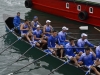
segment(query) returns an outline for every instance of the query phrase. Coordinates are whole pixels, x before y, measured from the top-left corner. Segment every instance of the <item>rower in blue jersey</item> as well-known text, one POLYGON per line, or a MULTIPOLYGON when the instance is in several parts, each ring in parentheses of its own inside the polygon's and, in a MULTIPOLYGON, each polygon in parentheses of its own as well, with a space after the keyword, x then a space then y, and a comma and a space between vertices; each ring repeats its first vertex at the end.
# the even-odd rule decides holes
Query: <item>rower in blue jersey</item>
POLYGON ((96 59, 96 55, 95 54, 92 50, 92 48, 90 53, 90 48, 86 48, 85 51, 86 52, 82 54, 78 62, 79 62, 80 65, 85 65, 85 67, 90 68, 98 75, 100 75, 100 74, 97 70, 93 65, 94 65, 94 60, 96 59))
POLYGON ((46 20, 46 26, 45 24, 43 28, 43 32, 45 35, 46 40, 51 34, 53 28, 52 27, 50 24, 52 22, 50 20, 46 20))
POLYGON ((67 37, 66 33, 67 35, 66 30, 67 32, 68 28, 64 26, 63 28, 62 26, 62 31, 61 31, 58 33, 59 43, 64 46, 65 46, 66 43, 68 43, 68 40, 66 40, 66 35, 67 37))
POLYGON ((53 54, 56 56, 57 56, 57 51, 59 48, 60 52, 60 58, 64 57, 63 56, 63 46, 59 45, 60 44, 56 42, 58 41, 57 32, 56 31, 52 31, 52 35, 49 37, 48 38, 48 45, 47 43, 48 48, 52 53, 53 54))
POLYGON ((72 37, 70 40, 69 38, 69 44, 68 42, 65 46, 65 54, 68 58, 70 60, 75 62, 75 66, 76 64, 79 68, 80 66, 77 61, 77 56, 76 58, 77 54, 76 56, 74 52, 77 52, 77 49, 75 45, 74 40, 72 37))
POLYGON ((20 31, 20 11, 19 13, 18 11, 17 16, 14 17, 13 22, 15 28, 16 26, 16 30, 19 31, 19 34, 20 32, 19 29, 20 31))
POLYGON ((96 47, 94 45, 89 42, 87 38, 87 34, 83 33, 82 32, 81 37, 82 38, 78 39, 77 44, 78 47, 81 47, 81 49, 79 49, 79 54, 85 53, 84 52, 84 48, 86 45, 90 47, 96 47))
POLYGON ((33 21, 32 20, 31 25, 33 29, 33 31, 36 30, 37 25, 40 25, 41 27, 41 25, 38 20, 38 17, 36 16, 34 16, 33 21))
POLYGON ((42 48, 48 43, 46 42, 48 41, 44 40, 42 30, 40 30, 40 25, 37 25, 36 29, 37 27, 36 31, 35 29, 33 33, 34 39, 34 40, 40 43, 41 45, 41 49, 42 48), (42 43, 43 44, 41 44, 41 43, 42 43))

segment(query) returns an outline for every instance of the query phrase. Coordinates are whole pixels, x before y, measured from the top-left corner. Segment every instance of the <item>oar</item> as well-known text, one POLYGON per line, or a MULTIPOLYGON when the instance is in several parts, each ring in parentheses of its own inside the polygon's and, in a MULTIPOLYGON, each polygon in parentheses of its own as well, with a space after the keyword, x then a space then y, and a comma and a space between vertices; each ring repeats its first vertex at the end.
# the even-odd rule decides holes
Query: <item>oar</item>
POLYGON ((89 68, 89 70, 84 74, 87 75, 88 75, 89 72, 90 74, 91 68, 89 68))
POLYGON ((50 54, 46 54, 44 55, 30 63, 23 67, 12 73, 11 73, 7 75, 12 75, 17 73, 19 71, 32 64, 36 62, 46 56, 50 54))
POLYGON ((1 72, 5 71, 5 70, 15 63, 19 61, 19 59, 25 55, 32 47, 33 49, 33 46, 31 47, 26 51, 15 61, 4 68, 1 72))
POLYGON ((65 62, 56 68, 54 69, 48 74, 46 75, 51 75, 53 73, 61 67, 66 64, 69 63, 70 60, 66 61, 68 62, 65 62))
POLYGON ((20 37, 14 42, 1 52, 0 53, 1 54, 9 48, 18 41, 23 37, 20 37))
POLYGON ((96 27, 93 28, 100 32, 100 29, 99 29, 96 27))
POLYGON ((0 37, 0 38, 8 34, 9 33, 14 31, 14 29, 18 28, 16 27, 20 27, 19 26, 15 27, 10 30, 10 31, 5 34, 1 36, 0 37))

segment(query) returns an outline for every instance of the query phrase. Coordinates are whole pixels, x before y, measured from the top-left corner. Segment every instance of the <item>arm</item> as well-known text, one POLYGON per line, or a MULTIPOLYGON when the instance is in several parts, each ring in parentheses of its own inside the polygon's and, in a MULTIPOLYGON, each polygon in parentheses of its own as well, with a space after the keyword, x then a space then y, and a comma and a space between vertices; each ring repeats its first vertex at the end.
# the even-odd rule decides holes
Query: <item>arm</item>
POLYGON ((44 34, 49 34, 49 32, 45 32, 45 30, 46 26, 44 24, 43 31, 44 34))
POLYGON ((82 46, 79 40, 77 42, 78 47, 82 47, 82 46))
POLYGON ((81 66, 83 63, 83 56, 82 54, 78 61, 78 62, 81 66))
POLYGON ((19 26, 19 23, 17 22, 18 18, 16 16, 13 21, 13 23, 15 27, 19 26))
POLYGON ((40 40, 42 38, 37 38, 36 36, 36 32, 33 32, 34 36, 33 34, 35 40, 40 40))
POLYGON ((92 45, 87 39, 85 43, 91 47, 94 47, 93 43, 92 45))
POLYGON ((64 41, 59 33, 58 36, 59 42, 64 42, 65 40, 64 41))
POLYGON ((98 50, 98 46, 96 49, 96 57, 99 58, 100 58, 100 51, 98 50))
POLYGON ((31 25, 34 29, 34 22, 32 20, 31 25))
POLYGON ((23 26, 25 25, 21 24, 20 26, 20 30, 29 30, 29 28, 23 29, 23 26))

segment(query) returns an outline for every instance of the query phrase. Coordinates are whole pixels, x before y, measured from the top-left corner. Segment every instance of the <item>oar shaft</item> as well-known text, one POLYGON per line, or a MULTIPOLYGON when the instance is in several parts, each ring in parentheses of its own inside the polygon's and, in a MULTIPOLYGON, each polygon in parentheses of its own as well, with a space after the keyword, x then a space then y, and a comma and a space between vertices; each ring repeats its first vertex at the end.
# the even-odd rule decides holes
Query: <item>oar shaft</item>
POLYGON ((9 48, 19 40, 17 40, 14 42, 1 52, 0 53, 1 54, 9 48))
POLYGON ((15 74, 19 71, 28 66, 34 63, 39 60, 48 55, 49 54, 46 54, 44 55, 30 63, 23 67, 14 72, 13 74, 15 74))

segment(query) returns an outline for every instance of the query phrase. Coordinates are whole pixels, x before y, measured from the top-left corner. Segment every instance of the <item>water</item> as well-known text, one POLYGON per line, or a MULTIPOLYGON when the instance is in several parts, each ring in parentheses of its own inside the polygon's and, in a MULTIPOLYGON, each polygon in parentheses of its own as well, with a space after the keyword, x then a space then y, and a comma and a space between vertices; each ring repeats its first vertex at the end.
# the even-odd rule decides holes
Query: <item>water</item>
MULTIPOLYGON (((3 20, 3 16, 1 15, 5 14, 9 14, 10 15, 15 16, 18 11, 21 13, 21 18, 26 19, 32 20, 33 18, 33 16, 37 15, 39 18, 40 23, 43 25, 44 25, 46 20, 49 19, 52 21, 51 24, 51 25, 55 27, 60 27, 56 29, 60 31, 62 26, 66 26, 70 29, 69 30, 68 32, 75 33, 80 33, 78 34, 73 34, 72 36, 76 38, 79 38, 81 33, 84 32, 86 32, 89 36, 89 40, 93 40, 91 42, 95 43, 93 44, 98 44, 99 41, 98 40, 100 36, 99 34, 100 32, 96 31, 93 27, 94 26, 89 26, 89 30, 87 31, 83 31, 78 29, 80 28, 78 27, 83 26, 87 24, 80 23, 75 21, 73 21, 60 17, 49 14, 35 10, 28 9, 24 7, 24 0, 0 0, 0 36, 6 33, 5 25, 3 20)), ((7 68, 4 68, 8 65, 19 58, 19 55, 20 57, 22 53, 20 52, 19 48, 17 48, 13 46, 10 48, 1 55, 0 56, 0 75, 7 75, 7 74, 17 70, 18 69, 24 66, 34 60, 35 59, 31 58, 28 54, 29 61, 27 60, 23 60, 18 62, 7 68)), ((43 68, 37 68, 37 66, 32 64, 33 65, 29 66, 21 71, 21 72, 16 75, 47 75, 50 71, 51 70, 41 67, 43 68), (30 71, 29 70, 29 69, 35 69, 30 71)), ((0 38, 0 52, 11 44, 11 41, 14 40, 14 39, 11 33, 9 34, 3 38, 0 38), (9 39, 8 37, 9 35, 9 39)), ((44 65, 48 66, 49 64, 45 62, 41 62, 42 65, 44 65)), ((56 71, 55 75, 62 75, 64 74, 57 73, 56 71)))

